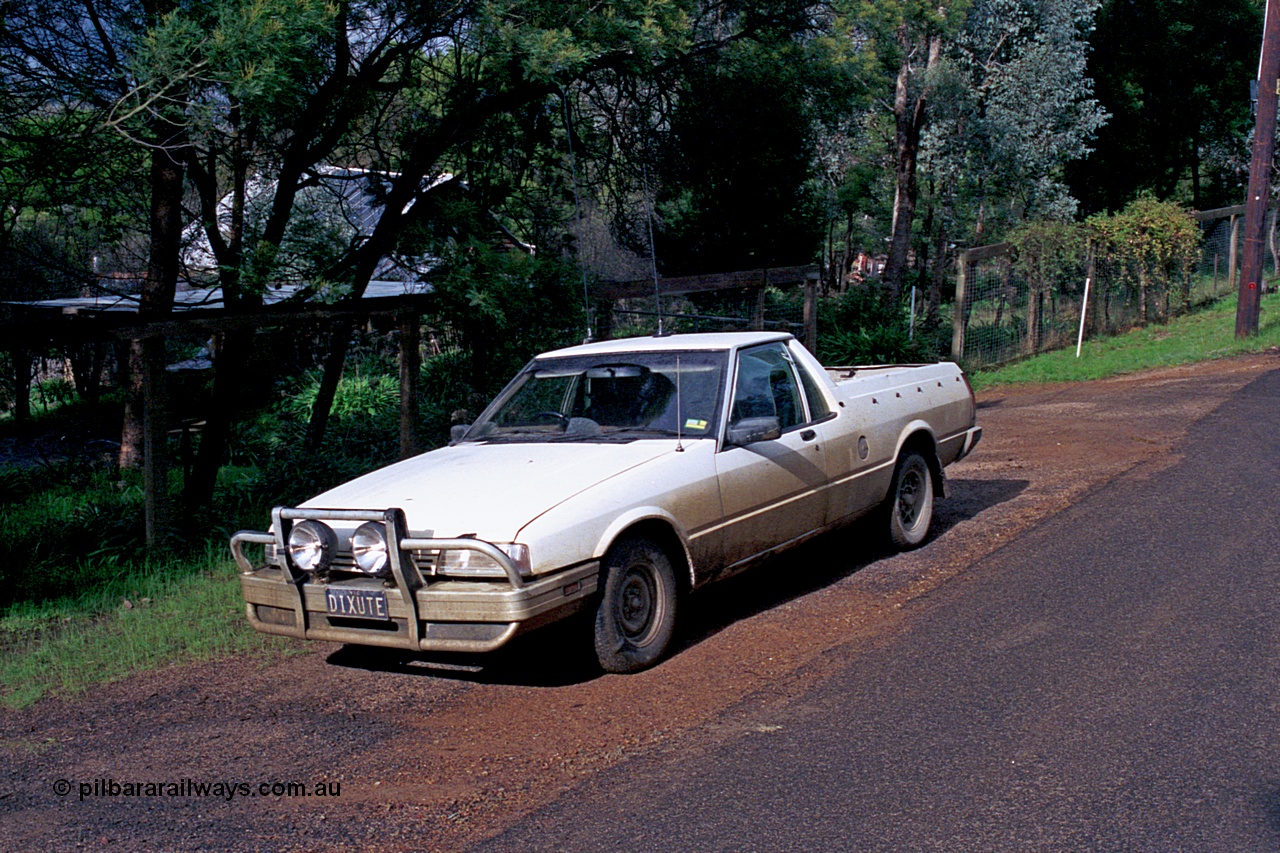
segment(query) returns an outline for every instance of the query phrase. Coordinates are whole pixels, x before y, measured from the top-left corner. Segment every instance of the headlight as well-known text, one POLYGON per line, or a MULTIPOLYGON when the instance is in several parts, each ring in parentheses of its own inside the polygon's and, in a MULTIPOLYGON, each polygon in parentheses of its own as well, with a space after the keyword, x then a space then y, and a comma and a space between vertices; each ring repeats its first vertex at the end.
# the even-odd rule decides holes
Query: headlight
MULTIPOLYGON (((436 566, 436 573, 453 576, 505 578, 506 574, 501 566, 493 559, 479 551, 467 550, 446 550, 441 553, 436 566)), ((524 576, 531 574, 531 564, 528 546, 520 543, 495 543, 497 548, 505 552, 516 565, 519 575, 524 576)))
POLYGON ((389 564, 388 547, 384 525, 376 522, 366 522, 354 531, 351 540, 351 549, 354 562, 359 570, 370 575, 379 575, 385 572, 389 564))
POLYGON ((330 564, 337 547, 337 538, 333 530, 323 523, 313 520, 305 520, 291 528, 286 546, 288 555, 294 566, 305 572, 313 572, 327 568, 330 564))

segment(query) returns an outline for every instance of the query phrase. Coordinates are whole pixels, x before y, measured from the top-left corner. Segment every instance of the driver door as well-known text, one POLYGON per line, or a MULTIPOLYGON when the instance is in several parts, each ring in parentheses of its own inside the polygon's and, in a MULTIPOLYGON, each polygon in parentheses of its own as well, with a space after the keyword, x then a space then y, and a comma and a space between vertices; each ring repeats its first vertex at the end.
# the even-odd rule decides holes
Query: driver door
POLYGON ((780 438, 731 447, 727 438, 716 458, 724 516, 724 564, 727 568, 803 536, 826 525, 826 471, 822 425, 811 421, 803 390, 786 346, 780 342, 740 350, 735 368, 728 430, 746 419, 776 418, 781 432, 780 438))

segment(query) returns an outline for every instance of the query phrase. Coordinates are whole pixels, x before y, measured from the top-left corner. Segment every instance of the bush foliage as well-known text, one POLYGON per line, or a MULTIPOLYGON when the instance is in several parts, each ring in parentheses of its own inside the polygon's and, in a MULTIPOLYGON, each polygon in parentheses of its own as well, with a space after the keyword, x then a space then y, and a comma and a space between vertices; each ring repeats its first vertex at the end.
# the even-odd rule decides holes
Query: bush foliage
POLYGON ((926 322, 923 317, 917 315, 915 332, 911 329, 910 307, 907 302, 891 300, 884 289, 873 284, 853 286, 842 294, 822 301, 819 310, 819 330, 817 356, 822 363, 829 365, 863 365, 924 362, 940 358, 950 343, 943 338, 947 333, 939 321, 926 322))
POLYGON ((1118 265, 1137 286, 1139 305, 1139 321, 1144 324, 1148 318, 1148 308, 1153 305, 1157 308, 1176 284, 1182 286, 1184 300, 1189 301, 1189 271, 1198 259, 1202 235, 1195 222, 1184 208, 1176 203, 1160 201, 1151 196, 1143 196, 1130 203, 1119 213, 1094 215, 1086 221, 1096 250, 1100 256, 1118 265))

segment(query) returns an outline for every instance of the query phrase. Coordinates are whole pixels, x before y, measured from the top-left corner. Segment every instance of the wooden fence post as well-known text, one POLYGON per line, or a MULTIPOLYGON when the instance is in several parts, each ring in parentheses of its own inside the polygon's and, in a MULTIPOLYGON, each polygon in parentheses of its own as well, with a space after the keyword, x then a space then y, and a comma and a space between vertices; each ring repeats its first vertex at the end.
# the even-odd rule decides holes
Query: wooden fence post
POLYGON ((32 359, 28 349, 21 347, 14 347, 10 352, 14 376, 14 419, 21 424, 31 419, 30 401, 30 395, 32 384, 32 359))
POLYGON ((595 321, 594 340, 608 340, 612 338, 613 332, 613 318, 614 300, 596 300, 594 312, 595 321))
POLYGON ((1096 257, 1093 246, 1091 242, 1086 250, 1086 279, 1092 283, 1091 297, 1095 307, 1091 312, 1086 304, 1084 308, 1088 319, 1086 327, 1086 331, 1091 335, 1095 334, 1098 327, 1098 311, 1096 306, 1099 300, 1098 294, 1100 287, 1097 275, 1096 257))
POLYGON ((962 359, 964 354, 967 313, 965 309, 968 284, 967 280, 969 271, 969 251, 962 251, 957 260, 958 271, 957 278, 956 293, 953 308, 953 329, 951 355, 953 361, 958 362, 962 359))
POLYGON ((1239 217, 1233 214, 1230 218, 1230 237, 1228 267, 1228 289, 1235 289, 1238 285, 1237 277, 1238 267, 1238 249, 1239 217))
POLYGON ((764 330, 765 312, 765 302, 766 290, 764 287, 756 288, 752 295, 754 298, 754 305, 751 323, 751 328, 756 331, 760 331, 764 330))
POLYGON ((816 298, 818 278, 818 274, 815 270, 806 275, 803 287, 803 306, 804 344, 809 351, 816 354, 817 348, 817 335, 816 298))

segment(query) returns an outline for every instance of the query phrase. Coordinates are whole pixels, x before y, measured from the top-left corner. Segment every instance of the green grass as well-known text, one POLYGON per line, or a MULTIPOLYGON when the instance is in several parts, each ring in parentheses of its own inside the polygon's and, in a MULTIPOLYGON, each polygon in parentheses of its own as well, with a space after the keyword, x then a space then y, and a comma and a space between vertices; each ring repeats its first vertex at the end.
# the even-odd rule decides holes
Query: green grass
POLYGON ((85 598, 16 605, 0 618, 0 703, 10 708, 23 708, 46 696, 78 694, 90 687, 163 666, 235 655, 261 654, 289 646, 250 629, 244 617, 236 568, 220 548, 210 548, 198 566, 161 564, 113 582, 85 598))
POLYGON ((1223 298, 1202 311, 1178 318, 1165 325, 1152 325, 1117 336, 1085 342, 1077 359, 1074 346, 1036 356, 998 369, 977 371, 970 376, 975 390, 999 385, 1098 379, 1153 368, 1184 364, 1280 347, 1280 293, 1263 297, 1259 336, 1237 341, 1234 336, 1236 297, 1223 298))

